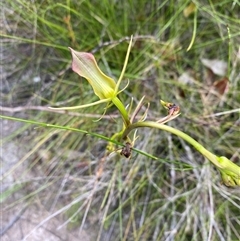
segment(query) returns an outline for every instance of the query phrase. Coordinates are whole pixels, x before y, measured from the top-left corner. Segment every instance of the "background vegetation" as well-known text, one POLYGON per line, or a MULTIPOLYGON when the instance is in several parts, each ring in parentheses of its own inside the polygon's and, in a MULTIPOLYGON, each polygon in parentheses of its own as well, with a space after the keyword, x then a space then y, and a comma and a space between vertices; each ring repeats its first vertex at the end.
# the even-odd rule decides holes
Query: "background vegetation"
MULTIPOLYGON (((99 1, 51 0, 32 1, 18 0, 7 0, 1 3, 3 29, 1 33, 3 75, 1 91, 1 101, 3 114, 35 121, 76 128, 105 136, 109 138, 123 126, 115 108, 110 108, 105 116, 99 121, 105 106, 98 106, 73 112, 56 113, 47 109, 47 106, 71 106, 85 104, 97 99, 87 81, 79 78, 70 68, 71 58, 68 46, 79 51, 93 52, 104 73, 116 79, 120 76, 130 36, 134 35, 134 43, 123 83, 131 82, 125 93, 120 96, 127 106, 133 97, 134 105, 145 95, 146 101, 150 103, 149 119, 157 119, 166 114, 160 104, 159 99, 175 103, 181 107, 182 114, 169 124, 187 133, 215 154, 226 156, 239 165, 240 149, 239 141, 240 129, 239 105, 240 101, 240 31, 240 1, 196 1, 170 0, 166 1, 126 0, 122 1, 106 0, 99 1), (220 67, 216 67, 216 62, 211 62, 211 68, 205 67, 204 60, 222 61, 220 67), (212 68, 223 70, 226 63, 227 71, 219 76, 212 68), (192 47, 187 51, 192 40, 192 47)), ((80 228, 91 235, 91 240, 195 240, 240 240, 240 189, 230 189, 221 185, 219 173, 202 156, 180 139, 162 131, 143 129, 138 132, 139 137, 134 147, 157 158, 155 159, 134 151, 130 160, 113 154, 103 164, 101 160, 108 142, 95 136, 53 128, 40 127, 26 123, 3 137, 3 156, 12 152, 6 147, 13 143, 25 152, 4 176, 5 179, 13 175, 2 190, 1 207, 3 215, 16 208, 36 206, 48 213, 41 221, 33 223, 37 227, 47 225, 56 216, 61 222, 61 227, 67 227, 67 232, 72 233, 80 228), (102 163, 103 171, 100 179, 96 181, 96 172, 102 163), (17 170, 24 166, 23 172, 17 170)), ((56 230, 49 230, 57 236, 55 240, 63 240, 56 230)), ((10 226, 3 234, 6 239, 10 226)), ((24 233, 22 238, 27 238, 30 233, 24 233)), ((81 238, 82 234, 77 232, 76 237, 81 238)))

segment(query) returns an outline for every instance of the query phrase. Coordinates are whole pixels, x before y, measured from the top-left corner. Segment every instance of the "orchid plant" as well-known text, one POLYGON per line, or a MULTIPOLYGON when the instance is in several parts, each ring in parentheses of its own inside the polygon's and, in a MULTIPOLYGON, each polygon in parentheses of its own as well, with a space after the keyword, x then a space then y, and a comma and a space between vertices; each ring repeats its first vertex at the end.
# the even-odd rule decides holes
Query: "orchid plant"
MULTIPOLYGON (((180 115, 180 108, 175 104, 166 102, 161 100, 161 104, 168 110, 168 115, 156 121, 146 121, 148 108, 140 119, 136 120, 136 118, 143 104, 144 96, 139 102, 135 109, 130 116, 132 104, 127 109, 118 97, 119 94, 126 89, 128 85, 120 91, 119 88, 125 72, 132 44, 132 37, 131 37, 122 71, 117 83, 111 78, 106 75, 100 70, 94 57, 91 53, 82 52, 78 52, 69 47, 72 55, 72 70, 87 80, 92 87, 95 95, 99 97, 99 100, 95 102, 79 106, 54 108, 52 106, 51 109, 74 110, 104 103, 107 103, 107 107, 105 108, 105 112, 110 105, 115 105, 121 115, 123 122, 123 129, 118 133, 114 134, 112 138, 125 143, 125 144, 120 153, 126 157, 130 157, 133 146, 136 139, 136 130, 144 127, 162 129, 180 137, 193 146, 217 168, 221 175, 223 183, 227 186, 240 186, 240 167, 223 156, 220 157, 215 155, 206 149, 199 143, 187 134, 175 128, 165 125, 165 123, 176 118, 180 115), (135 129, 135 133, 131 139, 130 134, 135 129)), ((113 150, 111 144, 109 144, 107 150, 109 151, 113 150)))

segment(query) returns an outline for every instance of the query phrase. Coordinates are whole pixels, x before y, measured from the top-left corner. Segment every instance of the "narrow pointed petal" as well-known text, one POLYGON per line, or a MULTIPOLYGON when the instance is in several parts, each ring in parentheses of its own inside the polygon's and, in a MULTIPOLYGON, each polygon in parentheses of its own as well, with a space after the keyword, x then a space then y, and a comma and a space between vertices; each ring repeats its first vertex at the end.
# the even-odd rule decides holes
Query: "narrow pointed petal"
POLYGON ((101 104, 107 102, 108 102, 112 99, 101 99, 103 100, 98 100, 98 101, 83 105, 79 106, 65 107, 48 107, 49 109, 56 110, 73 110, 85 108, 96 105, 101 104))

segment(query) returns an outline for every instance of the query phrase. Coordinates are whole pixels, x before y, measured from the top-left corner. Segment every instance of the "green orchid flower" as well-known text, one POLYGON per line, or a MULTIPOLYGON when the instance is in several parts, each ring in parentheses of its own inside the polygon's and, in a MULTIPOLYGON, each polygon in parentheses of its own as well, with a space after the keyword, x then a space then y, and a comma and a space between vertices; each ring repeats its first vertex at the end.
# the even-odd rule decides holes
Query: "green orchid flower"
POLYGON ((71 52, 72 56, 72 70, 82 77, 84 77, 89 83, 91 85, 96 96, 98 96, 100 100, 95 102, 79 106, 68 107, 64 107, 56 108, 50 107, 51 109, 66 110, 72 110, 89 107, 95 105, 104 103, 108 103, 113 104, 117 107, 120 112, 124 122, 125 126, 127 126, 131 123, 126 108, 117 96, 121 92, 127 87, 122 90, 118 90, 126 68, 129 56, 132 43, 132 37, 131 37, 124 64, 122 71, 117 83, 111 78, 103 73, 98 66, 94 56, 90 53, 76 51, 71 48, 69 48, 71 52))
MULTIPOLYGON (((167 131, 180 137, 196 148, 199 152, 211 162, 212 162, 219 171, 221 175, 223 183, 227 186, 240 186, 240 167, 235 164, 225 157, 218 157, 206 149, 192 138, 183 132, 172 127, 165 125, 165 123, 174 119, 180 115, 180 109, 177 105, 161 100, 162 106, 168 110, 168 115, 160 119, 155 122, 151 121, 146 121, 147 113, 149 105, 148 105, 147 109, 140 120, 136 120, 136 117, 140 110, 143 104, 144 97, 141 99, 132 115, 131 119, 129 118, 128 113, 124 105, 117 96, 121 92, 128 86, 119 91, 119 87, 126 68, 132 43, 132 37, 131 37, 122 71, 117 83, 111 78, 103 73, 98 66, 94 56, 90 53, 76 51, 69 47, 72 55, 72 70, 87 80, 92 87, 95 94, 99 99, 98 101, 91 103, 79 106, 55 108, 50 108, 52 109, 71 110, 83 108, 99 104, 106 103, 115 105, 118 109, 123 120, 124 126, 120 132, 114 134, 112 138, 119 141, 125 141, 126 143, 122 150, 121 154, 127 157, 131 156, 131 150, 136 139, 137 139, 135 131, 133 141, 131 141, 128 135, 132 131, 142 127, 155 128, 167 131)), ((109 151, 113 150, 111 142, 107 149, 109 151)), ((131 111, 131 104, 129 108, 131 111)))

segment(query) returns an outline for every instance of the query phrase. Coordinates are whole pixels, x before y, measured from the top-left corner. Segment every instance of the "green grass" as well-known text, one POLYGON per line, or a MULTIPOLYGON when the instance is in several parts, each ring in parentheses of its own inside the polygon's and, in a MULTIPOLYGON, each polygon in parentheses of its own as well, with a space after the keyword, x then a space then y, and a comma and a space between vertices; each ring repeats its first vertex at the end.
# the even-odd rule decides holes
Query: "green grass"
MULTIPOLYGON (((67 225, 70 233, 76 228, 90 226, 95 228, 97 240, 175 240, 179 241, 194 240, 240 240, 240 198, 239 189, 230 189, 221 185, 220 175, 204 158, 179 138, 158 130, 141 129, 137 132, 139 136, 134 147, 142 152, 134 151, 130 160, 113 154, 105 160, 101 177, 97 183, 96 175, 109 138, 122 128, 121 118, 112 106, 100 121, 105 105, 62 114, 36 109, 40 106, 71 106, 89 103, 97 99, 88 83, 70 70, 71 56, 67 46, 80 51, 93 52, 102 70, 108 75, 117 80, 121 72, 129 41, 129 36, 134 35, 134 43, 123 82, 123 87, 129 79, 129 87, 119 96, 126 105, 130 103, 132 96, 135 106, 144 94, 146 101, 150 103, 149 118, 157 119, 166 114, 159 101, 161 99, 178 104, 181 108, 181 115, 169 124, 187 133, 216 155, 225 155, 239 165, 239 117, 240 89, 239 63, 240 25, 240 5, 238 1, 194 1, 197 7, 197 13, 184 18, 183 11, 192 1, 143 1, 115 1, 111 0, 95 1, 30 1, 12 1, 8 0, 1 4, 5 26, 2 31, 2 47, 6 54, 2 61, 6 74, 3 80, 2 105, 9 108, 3 115, 9 116, 12 107, 25 106, 32 106, 32 110, 25 110, 14 112, 14 116, 30 120, 20 130, 3 139, 4 144, 14 141, 27 148, 27 153, 20 158, 18 163, 26 166, 25 171, 20 174, 6 191, 2 205, 2 210, 7 212, 15 207, 20 207, 27 203, 43 206, 49 213, 49 218, 56 216, 62 220, 62 225, 67 225), (212 74, 201 63, 201 58, 224 60, 228 66, 229 89, 225 97, 208 93, 214 81, 224 78, 212 74), (179 76, 188 71, 195 81, 187 84, 178 81, 179 76), (66 131, 54 126, 38 126, 30 122, 37 122, 66 127, 66 131), (74 132, 69 127, 86 131, 91 134, 74 132), (10 192, 21 193, 22 198, 18 200, 18 194, 8 198, 10 192), (236 110, 230 114, 214 115, 215 113, 236 110), (33 77, 41 77, 41 82, 34 82, 33 77), (192 38, 194 39, 191 49, 187 51, 192 38), (196 32, 194 37, 194 24, 196 24, 196 32), (96 134, 102 135, 105 140, 96 134)), ((116 144, 116 150, 122 146, 116 144)))

